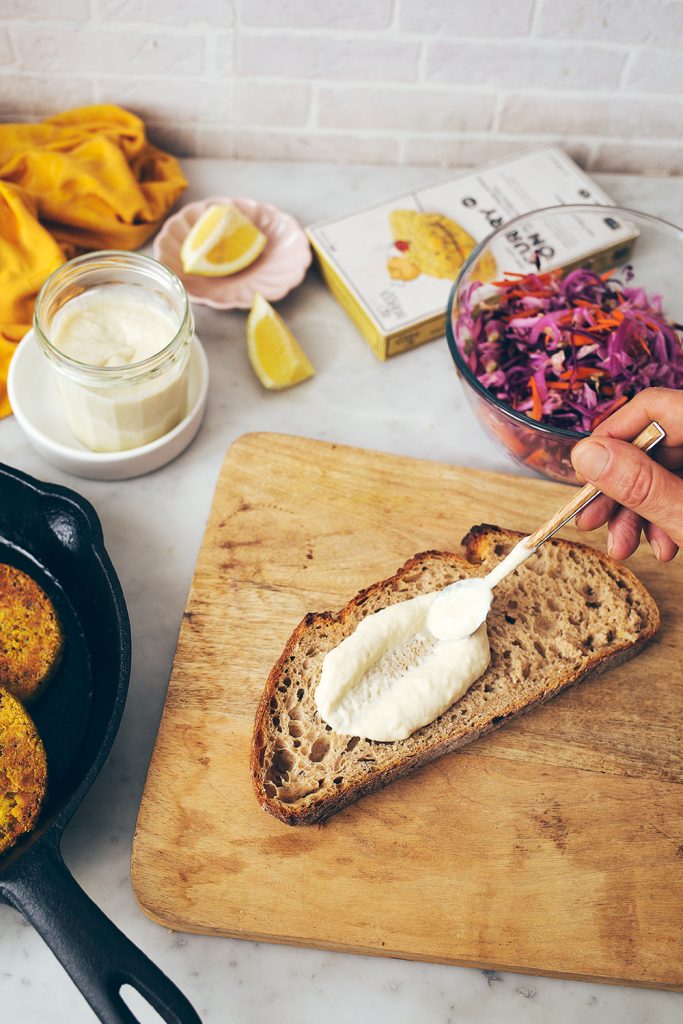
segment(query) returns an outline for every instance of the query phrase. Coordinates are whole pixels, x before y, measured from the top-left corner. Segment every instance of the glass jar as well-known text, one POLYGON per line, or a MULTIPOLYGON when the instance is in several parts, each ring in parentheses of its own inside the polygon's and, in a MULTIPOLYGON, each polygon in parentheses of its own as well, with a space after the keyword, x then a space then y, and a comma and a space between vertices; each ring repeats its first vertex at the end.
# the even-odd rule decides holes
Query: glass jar
POLYGON ((93 451, 103 452, 122 451, 148 444, 172 430, 186 415, 188 400, 188 359, 195 326, 187 294, 177 275, 154 259, 137 253, 112 250, 91 253, 67 262, 50 276, 37 296, 34 317, 34 333, 55 374, 68 423, 76 438, 93 451), (98 348, 107 332, 106 320, 113 313, 134 318, 142 303, 153 324, 164 323, 159 349, 137 360, 98 366, 98 348), (92 329, 81 320, 80 329, 89 332, 86 362, 66 353, 56 343, 62 319, 79 310, 86 311, 92 329))

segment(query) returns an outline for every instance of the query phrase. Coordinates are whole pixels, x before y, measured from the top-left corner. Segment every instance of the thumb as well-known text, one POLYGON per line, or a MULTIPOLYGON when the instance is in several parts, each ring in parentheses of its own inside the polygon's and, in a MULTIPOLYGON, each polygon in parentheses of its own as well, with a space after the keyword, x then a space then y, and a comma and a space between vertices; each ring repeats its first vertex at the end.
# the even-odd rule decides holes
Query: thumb
POLYGON ((607 437, 587 439, 578 443, 572 451, 571 459, 577 473, 596 486, 607 496, 663 529, 676 544, 683 545, 683 480, 661 466, 643 452, 627 442, 607 437))

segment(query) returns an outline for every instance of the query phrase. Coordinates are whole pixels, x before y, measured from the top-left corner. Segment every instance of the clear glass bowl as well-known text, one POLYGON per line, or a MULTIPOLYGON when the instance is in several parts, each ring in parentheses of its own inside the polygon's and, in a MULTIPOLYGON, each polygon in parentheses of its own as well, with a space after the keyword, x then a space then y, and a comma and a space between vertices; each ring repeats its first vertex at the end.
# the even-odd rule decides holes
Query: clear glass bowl
MULTIPOLYGON (((570 459, 571 449, 587 433, 552 426, 537 421, 500 400, 480 382, 465 361, 456 338, 456 329, 460 321, 460 340, 462 344, 463 298, 470 287, 480 280, 484 267, 490 275, 500 279, 506 271, 521 273, 537 271, 534 260, 540 246, 541 272, 558 265, 549 250, 560 245, 587 253, 593 244, 593 254, 571 259, 567 269, 584 268, 601 272, 614 269, 617 278, 627 265, 634 271, 629 287, 643 287, 649 296, 661 295, 664 314, 669 322, 683 323, 683 230, 661 219, 624 208, 586 205, 570 205, 546 208, 517 217, 492 233, 477 246, 464 264, 452 289, 447 309, 446 330, 449 348, 469 403, 491 437, 513 460, 552 479, 569 483, 577 483, 570 459), (614 242, 605 249, 605 228, 616 233, 614 242), (632 240, 625 240, 618 235, 624 227, 632 230, 632 240)), ((486 299, 486 289, 482 287, 482 298, 486 299)))

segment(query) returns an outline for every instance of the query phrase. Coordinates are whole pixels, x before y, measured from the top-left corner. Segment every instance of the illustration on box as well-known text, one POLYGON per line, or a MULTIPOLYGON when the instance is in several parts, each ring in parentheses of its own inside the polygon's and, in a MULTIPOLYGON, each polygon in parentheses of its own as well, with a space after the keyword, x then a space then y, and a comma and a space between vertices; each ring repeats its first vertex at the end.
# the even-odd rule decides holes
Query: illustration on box
MULTIPOLYGON (((452 281, 458 274, 464 263, 477 244, 474 238, 452 219, 440 213, 417 212, 404 209, 391 211, 389 218, 390 227, 394 239, 393 254, 387 259, 387 267, 390 277, 398 281, 409 282, 423 274, 452 281)), ((488 253, 477 270, 480 280, 487 281, 493 279, 497 271, 495 261, 488 253)))

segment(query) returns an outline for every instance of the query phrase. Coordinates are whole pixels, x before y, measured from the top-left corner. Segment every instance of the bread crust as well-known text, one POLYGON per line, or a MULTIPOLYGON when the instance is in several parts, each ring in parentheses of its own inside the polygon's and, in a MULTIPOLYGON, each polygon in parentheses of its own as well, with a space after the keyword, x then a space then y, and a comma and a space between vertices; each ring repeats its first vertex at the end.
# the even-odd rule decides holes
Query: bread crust
POLYGON ((517 542, 524 535, 486 523, 471 528, 462 541, 466 557, 454 553, 431 550, 414 555, 392 576, 364 588, 338 612, 307 613, 292 633, 280 657, 271 670, 256 712, 250 759, 250 771, 257 799, 264 809, 284 823, 291 825, 308 825, 318 823, 359 799, 443 756, 459 749, 548 700, 570 686, 599 674, 634 657, 656 633, 660 624, 659 611, 649 592, 630 570, 589 546, 556 539, 550 543, 566 551, 584 552, 611 569, 618 565, 619 576, 636 592, 647 609, 647 621, 636 642, 614 643, 609 651, 591 653, 580 673, 567 672, 533 700, 510 700, 505 714, 494 718, 479 729, 470 729, 464 735, 435 742, 425 750, 411 755, 399 755, 389 764, 378 767, 364 779, 344 780, 342 784, 301 807, 273 798, 266 792, 262 760, 269 735, 271 702, 292 654, 303 638, 314 634, 322 624, 341 626, 339 641, 355 629, 356 613, 368 600, 420 569, 427 558, 445 561, 462 575, 478 575, 473 570, 486 560, 489 546, 495 541, 517 542))

